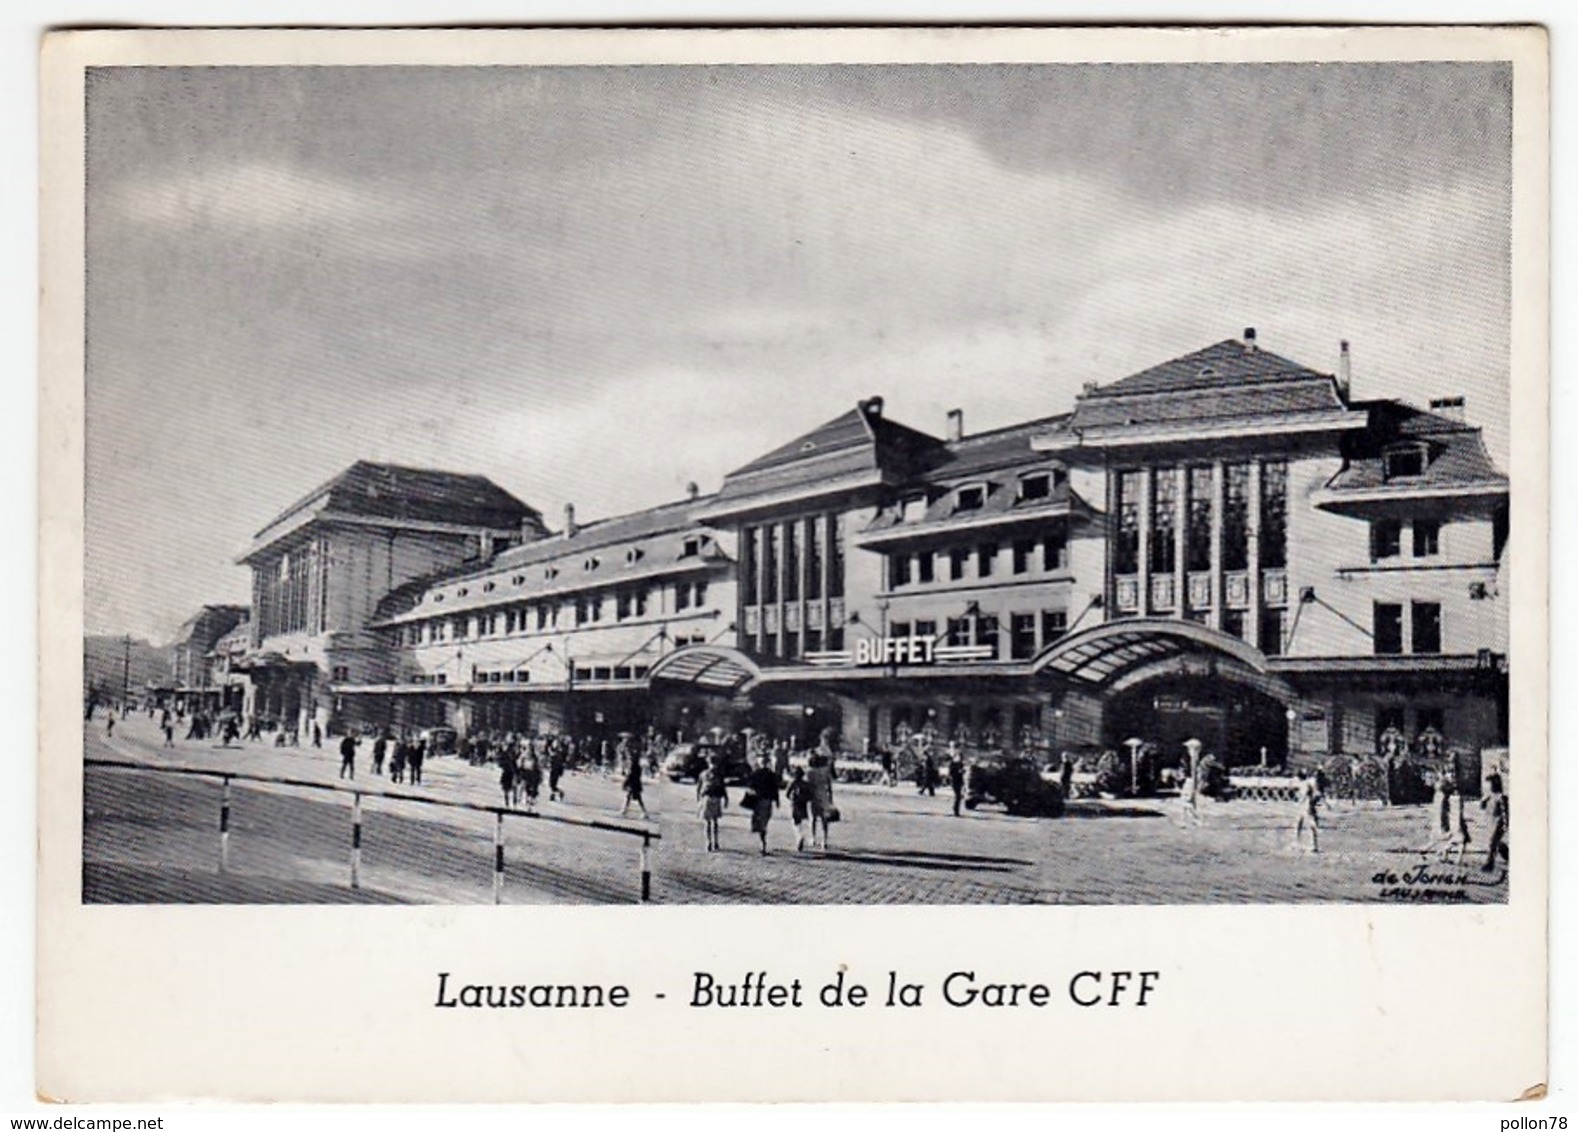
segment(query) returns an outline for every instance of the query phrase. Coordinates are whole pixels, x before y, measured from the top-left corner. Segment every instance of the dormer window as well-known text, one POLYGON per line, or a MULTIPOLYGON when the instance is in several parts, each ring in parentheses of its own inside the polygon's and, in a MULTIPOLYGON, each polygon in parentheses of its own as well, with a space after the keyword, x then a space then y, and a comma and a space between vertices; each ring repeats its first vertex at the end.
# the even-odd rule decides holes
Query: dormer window
POLYGON ((1048 472, 1039 472, 1023 476, 1019 482, 1019 502, 1030 502, 1049 499, 1052 489, 1052 474, 1048 472))
POLYGON ((469 591, 468 587, 459 587, 456 592, 456 597, 464 597, 468 595, 469 591))
POLYGON ((492 581, 489 581, 484 584, 483 590, 485 593, 492 592, 496 589, 496 583, 492 581))
POLYGON ((986 495, 986 485, 972 485, 959 488, 956 495, 955 512, 961 512, 979 510, 984 507, 986 495))
POLYGON ((583 563, 583 570, 587 572, 591 572, 596 570, 600 564, 599 559, 595 556, 588 556, 583 563))
POLYGON ((1396 445, 1388 448, 1383 455, 1384 476, 1387 480, 1424 475, 1428 460, 1427 446, 1421 442, 1396 445))
POLYGON ((692 558, 700 556, 702 541, 700 536, 691 536, 684 539, 682 546, 680 558, 692 558))
POLYGON ((643 557, 643 551, 639 548, 633 547, 626 551, 625 559, 627 566, 634 566, 643 557))
POLYGON ((524 585, 526 579, 524 575, 519 574, 512 576, 512 584, 517 587, 524 585))
POLYGON ((549 566, 544 569, 544 579, 551 581, 557 578, 559 574, 558 568, 554 566, 549 566))

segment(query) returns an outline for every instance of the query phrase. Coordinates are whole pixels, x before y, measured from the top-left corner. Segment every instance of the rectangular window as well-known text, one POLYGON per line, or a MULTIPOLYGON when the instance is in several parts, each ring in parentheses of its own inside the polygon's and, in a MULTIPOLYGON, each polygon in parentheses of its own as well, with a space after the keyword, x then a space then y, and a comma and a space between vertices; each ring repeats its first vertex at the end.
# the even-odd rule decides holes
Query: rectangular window
POLYGON ((963 618, 949 618, 947 622, 946 639, 945 643, 950 646, 956 647, 968 645, 970 636, 968 623, 963 618))
POLYGON ((806 597, 810 600, 821 599, 823 586, 823 543, 820 517, 814 517, 806 521, 806 597))
POLYGON ((1068 626, 1068 616, 1066 610, 1046 610, 1041 613, 1041 638, 1040 643, 1043 648, 1059 639, 1066 634, 1068 626))
POLYGON ((691 590, 690 583, 682 581, 675 585, 675 611, 682 611, 688 608, 690 603, 691 590))
POLYGON ((1021 539, 1014 542, 1012 548, 1012 570, 1015 575, 1022 575, 1029 571, 1031 559, 1035 550, 1035 542, 1027 539, 1021 539))
POLYGON ((968 551, 964 549, 954 549, 949 552, 949 578, 953 581, 959 581, 964 579, 966 574, 966 564, 968 560, 968 551))
POLYGON ((631 617, 633 609, 633 594, 626 592, 620 592, 616 598, 616 619, 622 621, 631 617))
POLYGON ((1118 576, 1138 573, 1141 488, 1141 472, 1129 471, 1117 474, 1115 487, 1116 497, 1117 521, 1113 560, 1113 570, 1118 576))
POLYGON ((837 652, 842 651, 845 646, 845 635, 843 627, 837 627, 827 630, 827 650, 837 652))
POLYGON ((760 538, 759 527, 746 527, 741 540, 741 561, 740 566, 743 590, 743 605, 754 605, 758 603, 757 563, 759 559, 759 548, 760 538))
POLYGON ((918 637, 927 638, 935 638, 937 631, 937 623, 933 620, 916 620, 914 627, 914 635, 918 637))
POLYGON ((764 633, 762 637, 762 650, 764 655, 770 657, 776 657, 778 654, 778 643, 779 639, 776 633, 764 633))
POLYGON ((707 581, 698 581, 694 584, 693 605, 698 608, 704 606, 706 602, 707 592, 707 581))
POLYGON ((454 618, 452 625, 452 631, 454 639, 463 640, 468 637, 470 625, 469 618, 463 616, 454 618))
POLYGON ((1379 520, 1372 523, 1370 529, 1371 559, 1376 562, 1398 557, 1401 553, 1401 523, 1396 520, 1379 520))
POLYGON ((910 583, 910 572, 911 560, 908 554, 899 553, 888 556, 889 573, 889 586, 892 590, 910 583))
POLYGON ((1013 613, 1010 620, 1011 658, 1018 660, 1029 659, 1035 655, 1037 643, 1036 638, 1036 618, 1034 614, 1026 613, 1013 613))
POLYGON ((1268 609, 1261 612, 1259 622, 1259 650, 1268 657, 1282 655, 1284 636, 1284 611, 1279 609, 1268 609))
POLYGON ((923 584, 935 581, 934 555, 930 550, 920 552, 916 557, 916 581, 923 584))
POLYGON ((1000 624, 998 618, 994 615, 980 615, 976 621, 976 637, 974 644, 987 646, 992 650, 990 659, 997 659, 1000 649, 1000 624))
POLYGON ((786 630, 784 636, 784 657, 788 659, 798 659, 800 655, 799 633, 791 630, 786 630))
POLYGON ((590 619, 590 614, 587 599, 583 598, 577 598, 575 604, 575 624, 579 626, 587 623, 590 619))
POLYGON ((823 640, 821 630, 808 628, 805 632, 805 646, 807 653, 815 653, 823 651, 823 640))
POLYGON ((543 632, 548 627, 550 618, 550 606, 547 602, 536 605, 536 629, 543 632))
POLYGON ((1222 569, 1232 571, 1248 569, 1248 533, 1250 464, 1232 464, 1225 467, 1223 528, 1222 569))
POLYGON ((1048 572, 1064 571, 1068 568, 1067 540, 1066 531, 1059 529, 1045 535, 1041 542, 1042 554, 1042 569, 1048 572))
POLYGON ((981 544, 977 549, 977 577, 986 578, 992 576, 999 549, 996 543, 981 544))
POLYGON ((1393 603, 1374 603, 1374 647, 1376 655, 1397 655, 1403 653, 1403 612, 1401 604, 1393 603))
POLYGON ((1441 652, 1441 607, 1439 603, 1431 602, 1411 602, 1412 652, 1418 654, 1437 654, 1441 652))
POLYGON ((1445 714, 1444 709, 1438 707, 1432 708, 1421 707, 1416 709, 1415 715, 1417 732, 1421 734, 1428 730, 1433 730, 1438 734, 1445 735, 1445 714))
POLYGON ((1205 571, 1211 568, 1214 500, 1213 469, 1209 466, 1195 466, 1188 469, 1188 492, 1186 537, 1187 559, 1186 568, 1191 571, 1205 571))
POLYGON ((1049 498, 1051 489, 1051 476, 1047 473, 1038 473, 1023 477, 1019 482, 1019 501, 1024 502, 1030 502, 1049 498))
POLYGON ((784 541, 784 601, 794 602, 799 600, 800 584, 803 568, 803 564, 800 558, 798 533, 799 521, 792 521, 785 524, 783 529, 784 541))
POLYGON ((1286 461, 1268 461, 1263 466, 1260 539, 1260 564, 1262 568, 1284 568, 1287 564, 1287 497, 1288 467, 1286 461))
POLYGON ((1245 637, 1245 613, 1241 610, 1224 610, 1222 614, 1222 632, 1241 640, 1245 637))
POLYGON ((963 487, 957 492, 955 511, 960 512, 978 510, 984 506, 986 492, 984 487, 980 486, 963 487))
POLYGON ((892 638, 908 638, 911 634, 911 625, 907 622, 892 622, 888 630, 888 636, 892 638))
POLYGON ((517 627, 517 615, 516 611, 513 607, 505 610, 505 632, 507 635, 515 632, 517 627))
POLYGON ((777 524, 763 528, 762 558, 762 603, 771 604, 778 602, 779 589, 778 580, 780 536, 777 524))
POLYGON ((1178 496, 1176 471, 1172 468, 1157 468, 1153 479, 1149 552, 1151 570, 1156 573, 1171 573, 1176 569, 1177 561, 1176 537, 1178 496))
POLYGON ((844 597, 845 567, 844 530, 844 520, 841 514, 829 515, 829 551, 828 594, 830 598, 844 597))
POLYGON ((1383 458, 1385 479, 1420 476, 1424 473, 1426 461, 1424 449, 1418 445, 1409 445, 1386 452, 1383 458))
POLYGON ((1439 555, 1441 523, 1437 520, 1422 520, 1416 519, 1413 523, 1413 554, 1414 558, 1433 557, 1439 555))

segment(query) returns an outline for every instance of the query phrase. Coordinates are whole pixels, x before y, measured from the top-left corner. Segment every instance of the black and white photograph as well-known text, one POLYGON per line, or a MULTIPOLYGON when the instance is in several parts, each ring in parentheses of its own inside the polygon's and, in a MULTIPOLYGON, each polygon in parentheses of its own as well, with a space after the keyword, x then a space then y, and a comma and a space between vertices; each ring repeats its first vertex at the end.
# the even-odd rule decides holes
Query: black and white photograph
MULTIPOLYGON (((46 738, 45 762, 81 759, 79 906, 347 905, 667 907, 962 906, 1363 906, 1412 932, 1545 900, 1544 629, 1519 639, 1520 615, 1543 625, 1544 452, 1513 432, 1515 383, 1543 398, 1544 361, 1515 328, 1545 328, 1516 232, 1520 115, 1544 111, 1517 33, 1414 54, 1332 49, 1202 51, 1182 32, 1132 59, 1050 29, 1029 53, 932 33, 924 51, 864 59, 823 30, 766 55, 672 32, 696 50, 642 57, 618 31, 569 62, 446 49, 441 66, 375 52, 362 59, 91 60, 81 68, 80 620, 80 736, 46 738)), ((1146 1006, 1175 976, 1139 969, 1063 977, 1073 1005, 1146 1006)), ((773 979, 695 968, 668 992, 693 1007, 761 1006, 773 979)), ((1025 1005, 987 974, 960 970, 913 987, 956 1008, 1025 1005)), ((506 987, 445 968, 423 982, 427 1008, 504 1006, 506 987)), ((602 1006, 606 988, 576 985, 569 1006, 602 1006)))
POLYGON ((84 900, 137 902, 508 901, 1192 903, 1505 900, 1511 867, 1507 608, 1511 65, 1467 63, 1345 64, 409 68, 98 68, 88 73, 84 900))

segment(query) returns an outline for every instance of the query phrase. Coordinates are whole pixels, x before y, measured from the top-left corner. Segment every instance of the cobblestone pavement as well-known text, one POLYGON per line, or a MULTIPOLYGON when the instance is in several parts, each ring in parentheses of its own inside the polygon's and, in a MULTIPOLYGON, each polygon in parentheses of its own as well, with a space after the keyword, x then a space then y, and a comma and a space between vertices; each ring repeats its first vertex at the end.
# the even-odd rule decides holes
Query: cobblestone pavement
MULTIPOLYGON (((723 818, 724 852, 706 853, 692 786, 659 781, 647 785, 650 827, 634 817, 625 824, 662 833, 652 852, 653 899, 668 903, 1056 903, 1089 904, 1505 901, 1506 873, 1481 873, 1486 830, 1477 811, 1470 814, 1474 843, 1461 871, 1421 851, 1431 837, 1425 808, 1333 805, 1324 812, 1319 855, 1292 846, 1293 807, 1268 803, 1205 803, 1200 825, 1185 821, 1177 801, 1075 802, 1064 819, 1024 819, 983 811, 952 817, 950 795, 918 796, 912 788, 842 787, 831 851, 796 853, 793 827, 784 815, 773 818, 770 855, 762 858, 737 808, 723 818)), ((217 874, 219 785, 214 779, 90 767, 84 797, 84 899, 93 902, 289 903, 372 902, 470 903, 492 900, 492 815, 381 797, 389 788, 493 806, 501 800, 492 768, 472 768, 451 757, 428 762, 422 787, 394 787, 370 772, 364 744, 355 785, 366 788, 361 888, 349 888, 350 798, 291 786, 235 784, 229 874, 217 874)), ((511 816, 506 821, 507 902, 628 903, 639 899, 639 838, 511 816)), ((87 733, 88 756, 338 783, 339 756, 328 741, 322 750, 184 742, 167 751, 151 720, 132 718, 107 739, 96 720, 87 733)), ((617 820, 622 799, 617 782, 594 774, 572 774, 565 803, 542 803, 539 812, 576 819, 617 820)))

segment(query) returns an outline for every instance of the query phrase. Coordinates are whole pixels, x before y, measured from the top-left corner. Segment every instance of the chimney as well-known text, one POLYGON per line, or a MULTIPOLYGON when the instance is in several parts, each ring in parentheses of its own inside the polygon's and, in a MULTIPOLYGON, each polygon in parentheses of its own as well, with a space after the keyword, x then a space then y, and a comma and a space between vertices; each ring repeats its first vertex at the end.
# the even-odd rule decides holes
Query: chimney
POLYGON ((880 418, 883 412, 884 400, 881 396, 873 396, 859 403, 859 407, 866 416, 873 418, 880 418))
POLYGON ((1343 339, 1340 344, 1337 381, 1340 394, 1345 402, 1350 399, 1351 387, 1351 354, 1349 341, 1343 339))
POLYGON ((964 435, 962 409, 956 408, 948 411, 947 416, 947 427, 946 434, 948 442, 956 442, 962 440, 964 435))
POLYGON ((1461 394, 1446 397, 1432 398, 1429 403, 1431 411, 1439 415, 1461 423, 1466 421, 1466 408, 1465 399, 1461 394))
POLYGON ((687 500, 694 501, 699 497, 699 486, 696 482, 692 481, 686 483, 685 490, 687 500))
POLYGON ((564 537, 569 538, 574 537, 578 531, 576 520, 575 507, 573 503, 566 503, 564 507, 564 537))
POLYGON ((1246 327, 1243 332, 1243 339, 1245 346, 1246 352, 1253 352, 1258 349, 1257 340, 1257 333, 1255 327, 1246 327))
POLYGON ((1081 396, 1092 394, 1097 391, 1099 387, 1098 383, 1094 381, 1087 381, 1083 383, 1081 396))

